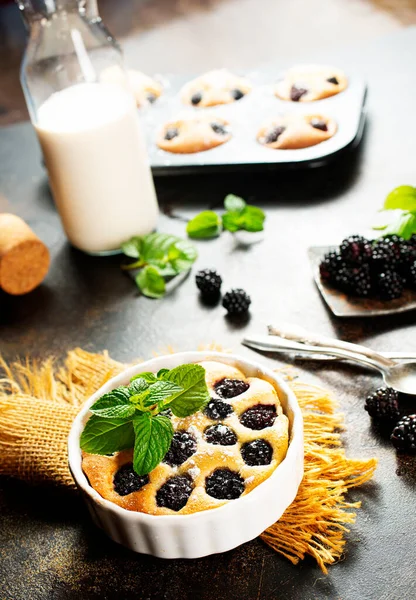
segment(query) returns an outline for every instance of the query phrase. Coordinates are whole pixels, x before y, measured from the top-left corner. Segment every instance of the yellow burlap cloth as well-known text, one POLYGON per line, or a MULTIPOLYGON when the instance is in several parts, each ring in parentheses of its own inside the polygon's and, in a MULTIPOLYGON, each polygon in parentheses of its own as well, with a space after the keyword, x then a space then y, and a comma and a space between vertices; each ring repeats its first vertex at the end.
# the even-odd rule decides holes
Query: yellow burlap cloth
MULTIPOLYGON (((107 352, 95 355, 78 348, 68 353, 64 366, 56 369, 52 357, 39 364, 28 361, 8 365, 0 359, 0 371, 5 373, 0 382, 0 474, 13 476, 31 483, 49 482, 73 488, 74 484, 67 466, 67 437, 72 421, 83 402, 107 380, 125 368, 125 365, 110 358, 107 352)), ((291 386, 297 397, 304 416, 305 438, 305 474, 296 498, 280 520, 263 533, 262 539, 275 550, 296 564, 308 554, 314 557, 323 571, 327 572, 326 566, 332 564, 341 558, 345 542, 346 525, 354 523, 356 516, 354 510, 360 507, 360 502, 348 502, 345 498, 349 488, 356 487, 370 480, 376 468, 376 459, 354 460, 345 456, 339 431, 342 427, 342 415, 336 412, 336 402, 329 392, 315 386, 291 381, 291 386)))

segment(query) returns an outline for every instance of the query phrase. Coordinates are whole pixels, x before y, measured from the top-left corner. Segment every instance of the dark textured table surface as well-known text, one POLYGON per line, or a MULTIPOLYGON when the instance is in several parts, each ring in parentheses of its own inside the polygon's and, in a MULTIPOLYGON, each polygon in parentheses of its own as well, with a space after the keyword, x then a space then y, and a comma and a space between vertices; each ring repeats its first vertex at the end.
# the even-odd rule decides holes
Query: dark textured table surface
MULTIPOLYGON (((163 210, 159 229, 183 235, 184 222, 167 214, 188 218, 204 207, 220 205, 225 193, 235 192, 263 207, 267 213, 267 229, 261 242, 245 245, 226 233, 218 240, 197 243, 200 256, 196 267, 214 266, 222 273, 226 288, 243 285, 253 298, 250 322, 236 325, 226 320, 222 307, 206 308, 199 302, 192 275, 164 300, 154 301, 138 296, 131 281, 119 271, 120 258, 90 258, 68 247, 45 181, 36 140, 28 123, 0 130, 0 211, 13 211, 25 218, 48 244, 54 261, 44 285, 30 295, 19 298, 0 296, 0 351, 7 360, 27 355, 42 358, 52 353, 59 357, 76 345, 98 352, 106 347, 119 360, 148 356, 170 344, 177 350, 194 349, 199 344, 215 341, 247 356, 260 357, 239 344, 245 331, 263 332, 268 322, 283 320, 383 350, 416 350, 415 313, 410 313, 387 318, 339 320, 330 315, 314 286, 305 252, 309 245, 339 242, 344 236, 369 227, 387 192, 399 184, 414 183, 416 147, 414 98, 416 94, 414 67, 416 30, 408 30, 372 44, 334 53, 329 61, 365 75, 369 84, 369 117, 362 145, 327 168, 296 172, 160 179, 155 183, 163 210)), ((336 393, 346 417, 345 445, 350 456, 379 458, 379 466, 373 482, 350 494, 350 499, 364 501, 349 535, 344 559, 331 568, 325 577, 311 560, 295 567, 257 540, 224 554, 191 561, 165 561, 131 553, 108 540, 92 524, 78 496, 32 488, 10 480, 0 479, 0 599, 35 600, 80 598, 191 599, 334 599, 351 600, 416 598, 415 556, 416 552, 415 504, 416 460, 410 457, 397 457, 389 442, 373 429, 363 408, 364 397, 380 383, 374 374, 342 363, 323 364, 304 361, 296 363, 302 378, 322 383, 336 393)), ((265 355, 259 358, 274 367, 283 363, 265 355)), ((309 56, 318 60, 329 57, 309 56)))

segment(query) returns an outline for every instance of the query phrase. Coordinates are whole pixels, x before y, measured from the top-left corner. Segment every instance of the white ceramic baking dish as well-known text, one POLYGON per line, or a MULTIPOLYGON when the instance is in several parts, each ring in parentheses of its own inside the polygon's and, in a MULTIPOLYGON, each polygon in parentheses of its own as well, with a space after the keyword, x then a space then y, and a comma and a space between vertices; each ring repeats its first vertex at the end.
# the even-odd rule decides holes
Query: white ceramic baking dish
POLYGON ((184 352, 156 358, 131 367, 107 382, 87 401, 73 423, 68 439, 69 467, 76 483, 84 498, 94 521, 113 540, 135 551, 164 558, 196 558, 227 551, 253 539, 278 520, 294 499, 303 476, 303 418, 295 396, 283 379, 271 370, 242 357, 216 352, 184 352), (285 413, 289 417, 290 441, 286 457, 272 475, 247 495, 214 509, 188 515, 170 515, 156 516, 124 509, 113 503, 102 498, 90 485, 82 470, 79 440, 84 426, 90 415, 89 408, 100 396, 121 385, 127 384, 134 375, 146 371, 156 372, 162 368, 171 369, 182 364, 199 362, 204 360, 213 360, 236 366, 247 376, 264 378, 271 382, 277 390, 285 413))

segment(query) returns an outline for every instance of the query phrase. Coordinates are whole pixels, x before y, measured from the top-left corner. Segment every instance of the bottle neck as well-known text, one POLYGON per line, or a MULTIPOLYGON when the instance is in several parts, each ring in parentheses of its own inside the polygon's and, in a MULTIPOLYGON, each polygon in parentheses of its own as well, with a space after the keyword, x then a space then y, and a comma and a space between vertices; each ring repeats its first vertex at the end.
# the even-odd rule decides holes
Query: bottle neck
POLYGON ((82 15, 84 15, 89 19, 94 19, 98 18, 97 0, 16 0, 25 22, 30 26, 34 21, 38 21, 44 19, 49 19, 55 14, 61 12, 78 12, 82 15))

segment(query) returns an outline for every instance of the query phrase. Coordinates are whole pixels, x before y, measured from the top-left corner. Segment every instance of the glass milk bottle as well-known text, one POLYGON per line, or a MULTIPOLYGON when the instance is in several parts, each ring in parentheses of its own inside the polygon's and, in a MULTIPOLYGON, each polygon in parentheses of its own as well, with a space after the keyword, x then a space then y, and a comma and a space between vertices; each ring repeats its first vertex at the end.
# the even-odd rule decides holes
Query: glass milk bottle
POLYGON ((96 11, 96 0, 17 0, 29 30, 29 39, 21 71, 21 80, 31 118, 42 149, 52 191, 67 237, 74 246, 90 254, 104 255, 117 252, 123 242, 135 235, 143 235, 155 230, 158 214, 158 206, 144 140, 133 95, 128 88, 120 49, 103 24, 96 11))

